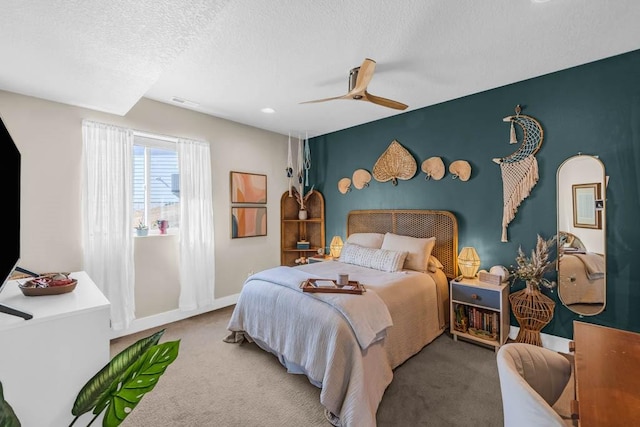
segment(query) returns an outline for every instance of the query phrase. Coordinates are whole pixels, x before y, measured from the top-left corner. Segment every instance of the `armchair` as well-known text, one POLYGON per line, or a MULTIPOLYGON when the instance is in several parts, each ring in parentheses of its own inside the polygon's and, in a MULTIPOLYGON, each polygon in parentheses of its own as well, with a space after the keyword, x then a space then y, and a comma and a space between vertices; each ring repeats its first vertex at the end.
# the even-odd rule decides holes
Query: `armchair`
POLYGON ((537 427, 542 426, 551 427, 574 426, 573 419, 563 419, 553 406, 561 395, 566 387, 571 376, 571 364, 565 357, 551 350, 533 345, 522 343, 511 343, 501 346, 497 354, 497 362, 502 398, 505 427, 537 427))

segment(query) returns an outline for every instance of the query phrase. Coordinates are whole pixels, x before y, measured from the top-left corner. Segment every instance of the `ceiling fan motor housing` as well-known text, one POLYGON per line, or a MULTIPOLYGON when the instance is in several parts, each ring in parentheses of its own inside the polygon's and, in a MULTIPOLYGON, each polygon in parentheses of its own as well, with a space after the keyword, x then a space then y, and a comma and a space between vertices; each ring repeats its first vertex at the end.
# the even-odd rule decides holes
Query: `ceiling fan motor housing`
MULTIPOLYGON (((355 87, 360 67, 356 67, 352 69, 351 68, 349 75, 349 83, 348 92, 352 91, 355 87)), ((357 95, 353 97, 355 98, 353 99, 359 99, 363 97, 359 95, 357 95)))

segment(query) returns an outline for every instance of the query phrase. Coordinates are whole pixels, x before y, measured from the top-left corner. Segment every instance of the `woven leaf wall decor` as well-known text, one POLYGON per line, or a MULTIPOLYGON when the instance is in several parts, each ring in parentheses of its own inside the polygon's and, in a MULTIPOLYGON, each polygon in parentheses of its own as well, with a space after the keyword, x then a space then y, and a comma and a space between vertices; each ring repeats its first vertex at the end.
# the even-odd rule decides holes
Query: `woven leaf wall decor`
POLYGON ((371 179, 371 174, 367 170, 363 169, 359 169, 354 171, 352 180, 353 184, 356 189, 360 190, 368 186, 371 179))
POLYGON ((404 148, 397 140, 394 140, 376 162, 372 170, 373 176, 378 182, 386 182, 391 180, 394 186, 397 185, 397 179, 408 180, 412 178, 417 173, 417 165, 416 161, 409 151, 404 148))

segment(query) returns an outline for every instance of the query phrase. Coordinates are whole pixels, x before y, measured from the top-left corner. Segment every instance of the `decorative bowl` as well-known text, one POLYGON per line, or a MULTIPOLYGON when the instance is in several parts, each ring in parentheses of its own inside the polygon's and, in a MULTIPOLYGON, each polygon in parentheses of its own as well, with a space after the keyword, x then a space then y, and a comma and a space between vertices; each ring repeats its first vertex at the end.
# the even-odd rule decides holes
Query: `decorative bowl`
POLYGON ((19 287, 25 296, 31 296, 54 295, 62 294, 70 292, 74 290, 77 284, 77 280, 69 277, 69 273, 51 273, 36 277, 28 281, 23 284, 19 284, 19 287))

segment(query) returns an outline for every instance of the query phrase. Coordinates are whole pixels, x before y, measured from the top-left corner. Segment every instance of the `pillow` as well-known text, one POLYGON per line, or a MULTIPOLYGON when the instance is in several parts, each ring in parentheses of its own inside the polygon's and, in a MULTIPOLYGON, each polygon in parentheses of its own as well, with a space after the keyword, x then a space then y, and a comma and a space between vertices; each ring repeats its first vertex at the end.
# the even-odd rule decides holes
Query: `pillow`
POLYGON ((435 244, 435 237, 425 238, 418 238, 407 236, 403 236, 386 232, 381 249, 385 249, 399 251, 407 251, 408 254, 403 268, 423 272, 428 271, 428 261, 435 244))
POLYGON ((402 270, 408 252, 393 251, 381 249, 369 248, 347 242, 342 249, 339 261, 346 263, 379 270, 387 272, 394 272, 402 270))
POLYGON ((384 237, 384 233, 352 233, 347 239, 347 243, 356 244, 365 247, 379 249, 381 248, 384 237))
POLYGON ((429 258, 428 265, 428 271, 429 271, 433 273, 438 269, 444 269, 444 267, 441 263, 435 256, 431 255, 429 258))

